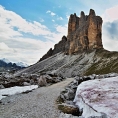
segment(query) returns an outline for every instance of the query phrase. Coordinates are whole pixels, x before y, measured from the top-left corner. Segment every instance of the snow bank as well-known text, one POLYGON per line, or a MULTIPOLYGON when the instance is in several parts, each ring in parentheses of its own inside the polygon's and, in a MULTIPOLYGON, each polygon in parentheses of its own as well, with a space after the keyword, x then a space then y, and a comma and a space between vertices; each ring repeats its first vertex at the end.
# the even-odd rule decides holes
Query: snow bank
POLYGON ((9 95, 12 95, 20 93, 25 92, 28 90, 32 90, 38 88, 38 85, 33 85, 29 86, 19 87, 18 86, 4 89, 0 89, 0 101, 3 97, 4 98, 9 95))
POLYGON ((74 101, 77 106, 81 109, 83 109, 83 111, 82 116, 86 118, 90 117, 91 116, 104 116, 104 118, 106 113, 107 115, 107 117, 110 118, 118 118, 118 76, 116 77, 114 77, 102 79, 91 80, 83 82, 79 85, 77 89, 76 94, 74 101))

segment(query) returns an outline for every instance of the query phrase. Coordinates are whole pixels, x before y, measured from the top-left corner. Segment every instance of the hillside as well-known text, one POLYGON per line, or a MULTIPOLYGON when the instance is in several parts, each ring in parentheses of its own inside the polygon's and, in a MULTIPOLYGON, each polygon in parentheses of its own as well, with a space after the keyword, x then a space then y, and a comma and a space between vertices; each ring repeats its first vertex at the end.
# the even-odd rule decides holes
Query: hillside
POLYGON ((64 53, 60 53, 56 54, 55 55, 48 58, 31 66, 27 68, 17 72, 15 75, 19 75, 23 73, 33 74, 33 73, 37 74, 46 73, 53 73, 60 74, 65 77, 70 77, 84 75, 90 75, 95 73, 96 74, 106 74, 112 72, 118 72, 118 52, 112 52, 102 49, 98 49, 100 50, 96 50, 89 52, 80 53, 76 55, 64 55, 64 53))

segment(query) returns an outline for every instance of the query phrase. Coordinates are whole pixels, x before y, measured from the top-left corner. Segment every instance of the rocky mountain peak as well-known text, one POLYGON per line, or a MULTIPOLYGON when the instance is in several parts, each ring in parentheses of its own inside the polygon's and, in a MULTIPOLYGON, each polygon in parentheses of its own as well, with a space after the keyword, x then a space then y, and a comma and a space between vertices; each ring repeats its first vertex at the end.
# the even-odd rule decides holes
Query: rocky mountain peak
POLYGON ((95 11, 92 9, 90 9, 89 16, 92 15, 92 16, 96 16, 95 11))
POLYGON ((55 44, 54 49, 49 50, 48 53, 41 58, 40 61, 55 54, 60 52, 64 52, 66 54, 73 54, 84 51, 90 50, 103 48, 102 41, 102 22, 103 22, 101 17, 96 15, 95 11, 92 9, 90 9, 89 15, 84 15, 86 14, 82 11, 81 10, 80 17, 77 16, 76 13, 70 15, 70 17, 68 23, 68 32, 67 37, 65 36, 63 36, 61 41, 57 44, 55 44))
POLYGON ((82 11, 81 10, 80 18, 84 18, 85 17, 85 13, 82 11))
POLYGON ((79 52, 85 50, 94 49, 103 48, 102 43, 102 38, 101 40, 102 32, 102 18, 98 16, 96 16, 95 11, 91 9, 90 10, 89 15, 85 15, 83 11, 81 12, 80 17, 76 16, 76 18, 71 16, 75 16, 73 15, 71 15, 68 23, 68 33, 67 38, 69 42, 68 47, 68 54, 71 54, 79 52), (77 20, 72 20, 72 19, 76 19, 77 20))

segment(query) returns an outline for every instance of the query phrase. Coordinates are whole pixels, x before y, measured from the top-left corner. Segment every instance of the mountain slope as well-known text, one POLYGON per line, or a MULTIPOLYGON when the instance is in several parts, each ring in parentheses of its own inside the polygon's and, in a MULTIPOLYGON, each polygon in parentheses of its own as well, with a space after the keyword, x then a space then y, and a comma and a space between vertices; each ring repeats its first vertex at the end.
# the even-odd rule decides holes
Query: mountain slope
POLYGON ((96 53, 96 57, 99 58, 99 61, 95 62, 90 68, 88 68, 84 74, 86 75, 90 75, 94 73, 97 74, 105 74, 109 73, 114 72, 118 73, 118 52, 112 51, 114 52, 112 52, 105 50, 101 49, 103 50, 97 50, 96 53))
POLYGON ((98 49, 100 50, 94 50, 90 52, 78 53, 80 54, 74 55, 64 55, 64 53, 59 53, 44 60, 24 69, 15 73, 16 76, 21 75, 23 73, 34 74, 34 73, 38 74, 45 73, 53 73, 60 74, 65 77, 70 77, 78 75, 90 75, 95 73, 96 74, 106 74, 112 72, 118 72, 118 52, 112 52, 102 49, 98 49))
POLYGON ((18 72, 15 74, 16 76, 21 74, 24 73, 32 74, 35 73, 37 74, 42 73, 54 73, 63 75, 65 77, 69 77, 81 74, 81 71, 82 73, 84 69, 85 71, 87 67, 88 68, 93 62, 93 58, 95 51, 92 52, 87 54, 88 53, 81 53, 77 55, 64 55, 64 53, 59 53, 46 59, 31 66, 18 72))

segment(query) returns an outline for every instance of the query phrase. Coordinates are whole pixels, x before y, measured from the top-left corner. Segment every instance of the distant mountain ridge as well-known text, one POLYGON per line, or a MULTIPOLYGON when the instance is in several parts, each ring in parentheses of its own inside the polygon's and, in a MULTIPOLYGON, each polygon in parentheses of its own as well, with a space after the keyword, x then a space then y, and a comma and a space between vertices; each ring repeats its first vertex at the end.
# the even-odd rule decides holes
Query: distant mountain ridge
POLYGON ((0 59, 0 70, 1 72, 5 71, 9 71, 18 70, 22 69, 28 66, 28 65, 22 62, 14 63, 9 61, 8 59, 4 58, 2 59, 0 59))
MULTIPOLYGON (((22 67, 28 67, 28 64, 27 64, 23 62, 19 62, 15 63, 16 65, 22 67)), ((5 58, 1 59, 0 60, 1 60, 8 64, 9 63, 13 63, 15 62, 12 62, 5 58)))

